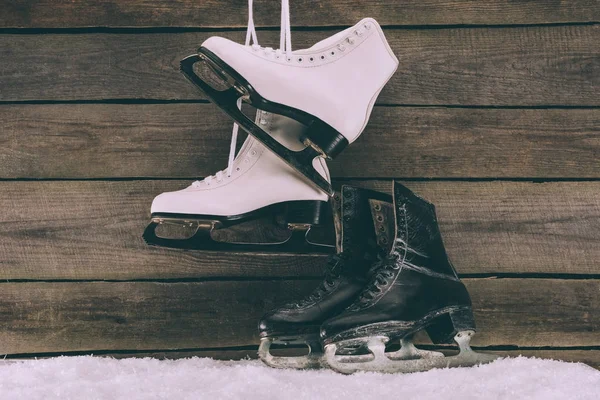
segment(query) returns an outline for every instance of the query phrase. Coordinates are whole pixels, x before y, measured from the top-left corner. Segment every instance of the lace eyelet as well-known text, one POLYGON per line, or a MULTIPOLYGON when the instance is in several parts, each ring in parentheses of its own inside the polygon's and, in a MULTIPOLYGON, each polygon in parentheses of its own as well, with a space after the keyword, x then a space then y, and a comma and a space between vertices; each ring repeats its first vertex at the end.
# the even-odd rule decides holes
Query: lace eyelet
POLYGON ((309 60, 310 62, 314 62, 314 57, 310 57, 309 60))
POLYGON ((300 63, 304 60, 302 58, 298 58, 297 61, 298 62, 300 63))
POLYGON ((331 54, 333 57, 335 55, 335 51, 332 51, 331 54))
POLYGON ((240 168, 238 167, 237 166, 236 171, 240 171, 240 168))
POLYGON ((322 55, 320 56, 321 60, 324 60, 326 58, 324 57, 326 56, 322 55))

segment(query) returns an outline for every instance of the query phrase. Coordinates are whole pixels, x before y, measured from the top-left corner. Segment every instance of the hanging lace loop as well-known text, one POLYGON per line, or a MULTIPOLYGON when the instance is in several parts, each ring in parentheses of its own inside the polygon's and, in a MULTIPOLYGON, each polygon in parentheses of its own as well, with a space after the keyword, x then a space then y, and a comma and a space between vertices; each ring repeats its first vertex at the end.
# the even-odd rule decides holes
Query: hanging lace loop
MULTIPOLYGON (((278 54, 285 52, 289 58, 292 52, 289 0, 282 0, 281 13, 280 42, 280 49, 273 51, 278 54)), ((251 46, 260 48, 257 37, 256 29, 253 16, 253 0, 248 0, 248 23, 245 41, 245 46, 251 46)), ((236 155, 237 143, 239 128, 238 124, 234 122, 232 131, 226 176, 229 177, 233 174, 233 166, 236 155)), ((209 185, 213 179, 219 182, 223 179, 223 171, 220 171, 215 174, 207 177, 203 181, 209 185)), ((237 106, 241 111, 242 102, 241 98, 237 100, 237 106)), ((202 181, 195 181, 192 186, 198 186, 202 181)))

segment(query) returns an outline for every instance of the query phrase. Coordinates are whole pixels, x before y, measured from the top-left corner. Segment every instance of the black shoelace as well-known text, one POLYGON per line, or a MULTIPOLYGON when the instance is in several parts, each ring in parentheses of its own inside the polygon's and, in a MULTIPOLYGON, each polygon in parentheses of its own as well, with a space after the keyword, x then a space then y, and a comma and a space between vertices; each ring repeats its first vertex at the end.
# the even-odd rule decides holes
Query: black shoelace
POLYGON ((367 286, 360 295, 357 303, 367 303, 374 299, 376 295, 382 292, 382 288, 390 284, 391 280, 396 275, 396 271, 401 268, 398 262, 401 256, 397 253, 392 253, 391 255, 373 264, 368 273, 370 283, 367 286))
POLYGON ((342 252, 329 257, 327 263, 324 280, 321 283, 312 293, 295 304, 299 307, 307 305, 319 300, 331 290, 335 285, 335 281, 340 277, 345 265, 350 258, 350 254, 346 252, 342 252))

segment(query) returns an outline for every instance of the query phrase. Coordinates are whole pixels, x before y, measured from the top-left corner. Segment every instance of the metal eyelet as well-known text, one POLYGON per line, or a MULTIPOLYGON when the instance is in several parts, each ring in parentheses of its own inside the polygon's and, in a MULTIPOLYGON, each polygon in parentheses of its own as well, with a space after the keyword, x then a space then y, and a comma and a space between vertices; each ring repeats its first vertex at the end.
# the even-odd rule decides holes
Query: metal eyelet
POLYGON ((325 55, 321 55, 320 57, 322 61, 323 60, 326 58, 325 55))
POLYGON ((362 36, 363 34, 364 33, 360 30, 355 30, 354 33, 358 36, 362 36))
POLYGON ((377 204, 374 206, 374 208, 376 211, 380 211, 381 209, 381 205, 377 204))
POLYGON ((314 57, 310 57, 309 60, 310 62, 314 62, 314 57))
POLYGON ((364 25, 365 29, 370 30, 371 29, 371 25, 370 24, 366 24, 364 25))
POLYGON ((351 45, 355 43, 353 42, 355 42, 353 38, 349 37, 346 40, 347 43, 351 45))
POLYGON ((335 55, 335 51, 331 51, 331 55, 334 56, 335 55))
POLYGON ((379 215, 377 215, 376 219, 378 220, 376 221, 382 222, 383 220, 383 216, 379 215))
POLYGON ((256 155, 256 151, 254 150, 253 150, 250 152, 251 156, 255 156, 256 155))
POLYGON ((240 168, 238 167, 237 166, 236 171, 240 171, 240 168))
POLYGON ((297 61, 298 62, 300 63, 304 60, 302 58, 298 58, 297 61))

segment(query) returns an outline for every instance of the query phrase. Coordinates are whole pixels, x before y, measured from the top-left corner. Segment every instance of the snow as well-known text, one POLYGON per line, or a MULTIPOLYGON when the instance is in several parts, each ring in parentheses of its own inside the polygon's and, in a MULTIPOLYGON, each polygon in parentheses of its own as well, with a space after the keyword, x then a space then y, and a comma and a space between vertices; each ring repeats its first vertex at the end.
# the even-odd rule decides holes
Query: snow
POLYGON ((367 399, 438 400, 443 398, 464 400, 471 399, 600 399, 600 372, 583 364, 520 357, 495 361, 491 364, 471 368, 441 369, 405 375, 389 375, 374 373, 360 373, 350 376, 341 375, 329 370, 311 371, 277 370, 266 367, 259 361, 217 361, 206 358, 192 358, 176 360, 136 359, 117 359, 87 356, 75 357, 64 357, 0 364, 0 398, 5 399, 83 399, 87 400, 100 399, 261 399, 321 399, 334 400, 367 399))

